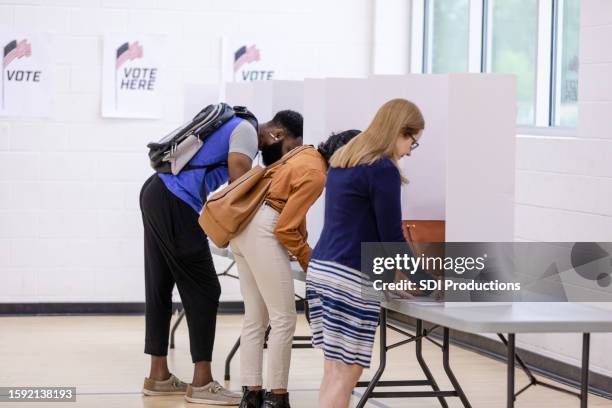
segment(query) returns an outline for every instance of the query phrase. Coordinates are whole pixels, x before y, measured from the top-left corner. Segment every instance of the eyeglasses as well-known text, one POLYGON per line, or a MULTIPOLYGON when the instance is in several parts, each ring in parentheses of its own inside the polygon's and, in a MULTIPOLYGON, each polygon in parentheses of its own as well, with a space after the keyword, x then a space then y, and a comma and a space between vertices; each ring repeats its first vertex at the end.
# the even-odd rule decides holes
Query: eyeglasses
POLYGON ((419 147, 419 143, 418 142, 414 137, 414 136, 411 135, 410 138, 415 142, 411 144, 411 150, 413 150, 419 147))
POLYGON ((414 141, 411 145, 411 150, 413 150, 419 147, 419 144, 417 140, 414 136, 418 131, 419 130, 408 127, 403 128, 403 133, 404 137, 410 138, 414 141))

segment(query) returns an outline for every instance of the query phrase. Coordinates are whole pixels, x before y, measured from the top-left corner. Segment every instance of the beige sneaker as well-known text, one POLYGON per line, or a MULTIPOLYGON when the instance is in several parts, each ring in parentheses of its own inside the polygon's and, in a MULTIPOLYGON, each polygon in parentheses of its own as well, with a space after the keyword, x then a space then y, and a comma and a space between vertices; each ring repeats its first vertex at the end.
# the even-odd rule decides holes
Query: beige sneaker
POLYGON ((193 387, 189 384, 185 396, 185 398, 188 402, 215 405, 239 405, 242 398, 242 394, 237 393, 227 390, 216 381, 214 381, 202 387, 193 387))
POLYGON ((144 395, 150 396, 173 395, 183 395, 187 392, 188 384, 179 380, 175 375, 171 374, 170 378, 166 380, 162 381, 157 381, 149 378, 145 378, 143 387, 142 391, 144 395))

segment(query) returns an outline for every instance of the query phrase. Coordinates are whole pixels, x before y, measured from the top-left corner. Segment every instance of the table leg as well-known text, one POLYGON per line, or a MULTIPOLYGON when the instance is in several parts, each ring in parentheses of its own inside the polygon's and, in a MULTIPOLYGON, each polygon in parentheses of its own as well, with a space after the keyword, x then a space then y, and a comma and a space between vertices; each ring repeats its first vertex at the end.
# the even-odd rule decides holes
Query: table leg
POLYGON ((267 349, 267 343, 271 329, 271 327, 269 324, 264 334, 264 343, 263 348, 266 349, 267 349))
POLYGON ((581 386, 581 391, 580 395, 581 401, 580 408, 587 408, 588 404, 589 377, 589 363, 590 341, 590 333, 583 333, 582 361, 581 386))
POLYGON ((230 380, 230 368, 231 362, 240 345, 240 337, 238 337, 238 338, 227 357, 225 363, 225 371, 224 380, 226 381, 230 380))
MULTIPOLYGON (((440 391, 440 389, 436 382, 423 357, 422 352, 422 339, 420 336, 424 335, 423 325, 423 321, 417 318, 416 323, 416 333, 417 339, 415 342, 416 357, 419 364, 428 381, 431 383, 431 386, 434 391, 440 391)), ((443 408, 448 408, 448 405, 444 398, 445 397, 438 397, 438 400, 443 408)))
POLYGON ((359 401, 355 408, 363 408, 366 404, 384 371, 385 370, 386 362, 387 343, 386 342, 386 322, 387 312, 385 308, 381 308, 380 317, 380 349, 379 366, 359 401))
POLYGON ((465 408, 471 408, 471 404, 470 404, 468 399, 455 376, 450 366, 450 331, 448 327, 444 327, 443 332, 443 367, 453 387, 465 408))
POLYGON ((170 349, 174 349, 175 347, 175 333, 179 325, 185 316, 185 312, 184 307, 179 314, 178 317, 171 330, 170 341, 170 349))
POLYGON ((515 334, 511 332, 508 336, 507 359, 507 407, 510 408, 514 407, 515 393, 515 334))

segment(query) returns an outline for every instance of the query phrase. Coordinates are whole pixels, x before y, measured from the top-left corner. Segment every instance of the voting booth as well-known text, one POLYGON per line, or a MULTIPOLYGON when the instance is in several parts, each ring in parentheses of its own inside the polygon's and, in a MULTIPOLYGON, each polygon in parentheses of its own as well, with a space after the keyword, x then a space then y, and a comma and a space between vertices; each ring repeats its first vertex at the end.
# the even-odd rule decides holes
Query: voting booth
MULTIPOLYGON (((365 129, 381 105, 392 98, 405 98, 417 104, 424 115, 426 127, 417 150, 400 161, 400 165, 410 182, 402 188, 402 214, 404 220, 444 220, 446 241, 514 241, 514 196, 516 89, 515 79, 510 75, 488 74, 462 74, 432 75, 412 74, 401 76, 374 76, 363 79, 307 79, 304 83, 304 143, 317 145, 332 133, 352 129, 365 129)), ((324 209, 323 197, 311 208, 307 219, 310 245, 315 245, 322 229, 324 209)))
MULTIPOLYGON (((230 104, 247 106, 261 122, 270 120, 278 110, 291 109, 302 113, 304 117, 304 143, 317 145, 333 133, 351 129, 363 130, 368 126, 380 106, 392 98, 406 98, 418 105, 424 115, 426 126, 418 148, 411 155, 400 160, 400 166, 409 180, 402 188, 402 214, 404 220, 445 220, 445 241, 491 241, 506 242, 514 240, 514 204, 516 85, 514 76, 499 74, 458 74, 436 75, 411 74, 399 76, 372 76, 368 78, 343 78, 309 79, 302 81, 269 81, 234 83, 226 83, 224 101, 230 104)), ((316 244, 323 226, 325 200, 323 195, 311 208, 307 216, 308 240, 311 247, 316 244)))

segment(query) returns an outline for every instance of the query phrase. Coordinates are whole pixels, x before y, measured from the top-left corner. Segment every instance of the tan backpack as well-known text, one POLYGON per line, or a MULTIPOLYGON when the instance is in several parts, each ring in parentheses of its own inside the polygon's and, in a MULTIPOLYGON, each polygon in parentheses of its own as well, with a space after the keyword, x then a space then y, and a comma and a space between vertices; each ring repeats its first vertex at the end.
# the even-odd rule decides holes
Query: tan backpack
POLYGON ((230 240, 240 233, 249 223, 263 203, 273 179, 268 174, 268 170, 284 164, 287 160, 303 150, 314 147, 305 145, 293 149, 276 162, 266 168, 257 165, 230 184, 210 197, 205 203, 199 218, 199 223, 207 235, 217 247, 224 248, 228 246, 230 240))

